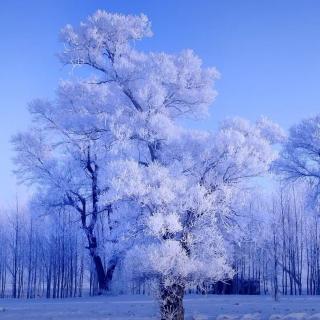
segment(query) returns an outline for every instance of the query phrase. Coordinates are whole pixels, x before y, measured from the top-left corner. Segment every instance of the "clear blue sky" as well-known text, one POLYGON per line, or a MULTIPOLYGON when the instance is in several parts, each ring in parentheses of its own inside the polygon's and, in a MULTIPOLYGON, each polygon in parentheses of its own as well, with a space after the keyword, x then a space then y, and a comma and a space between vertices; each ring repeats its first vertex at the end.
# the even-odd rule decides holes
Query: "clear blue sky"
POLYGON ((11 161, 12 155, 9 139, 12 134, 27 127, 29 119, 26 110, 27 103, 35 97, 52 97, 58 81, 66 75, 55 56, 60 48, 58 34, 61 27, 68 23, 75 24, 99 8, 115 12, 138 14, 142 12, 149 16, 153 24, 154 37, 146 41, 143 46, 147 49, 177 52, 185 48, 191 48, 202 57, 205 65, 216 66, 222 75, 217 84, 219 95, 213 108, 211 118, 199 124, 200 127, 213 128, 223 117, 238 115, 254 120, 261 115, 266 115, 286 128, 302 118, 320 112, 320 1, 314 0, 196 0, 11 0, 0 0, 0 66, 0 202, 8 202, 15 193, 15 181, 11 172, 13 168, 11 161))

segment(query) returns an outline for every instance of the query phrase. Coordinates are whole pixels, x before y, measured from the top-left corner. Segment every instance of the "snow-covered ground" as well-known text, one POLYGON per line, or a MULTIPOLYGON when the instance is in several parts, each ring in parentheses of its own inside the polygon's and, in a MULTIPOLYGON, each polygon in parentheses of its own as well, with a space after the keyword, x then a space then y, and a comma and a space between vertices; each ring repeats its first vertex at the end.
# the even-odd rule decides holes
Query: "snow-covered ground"
MULTIPOLYGON (((0 320, 6 320, 99 320, 107 320, 111 319, 120 320, 134 320, 157 319, 157 304, 149 297, 134 295, 136 296, 127 296, 83 298, 56 300, 18 300, 8 299, 0 300, 0 320)), ((297 319, 302 320, 306 319, 315 320, 320 320, 320 297, 280 297, 280 302, 274 302, 271 297, 261 296, 197 296, 189 295, 185 297, 186 320, 211 320, 215 319, 222 320, 239 319, 246 320, 269 319, 276 320, 281 319, 288 320, 297 319)))

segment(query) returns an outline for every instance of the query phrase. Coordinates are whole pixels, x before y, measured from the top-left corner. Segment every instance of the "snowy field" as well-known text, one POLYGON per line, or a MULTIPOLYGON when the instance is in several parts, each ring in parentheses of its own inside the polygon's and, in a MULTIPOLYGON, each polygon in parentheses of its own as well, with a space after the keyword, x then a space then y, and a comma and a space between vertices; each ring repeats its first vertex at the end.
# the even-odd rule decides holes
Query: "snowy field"
MULTIPOLYGON (((118 296, 116 297, 102 297, 54 300, 18 300, 8 299, 0 300, 0 320, 76 320, 84 319, 87 320, 106 320, 110 319, 121 320, 131 320, 157 319, 157 306, 150 298, 142 296, 118 296)), ((262 296, 189 296, 185 297, 186 320, 208 320, 215 319, 224 320, 237 319, 248 320, 269 319, 276 320, 280 319, 289 320, 297 319, 302 320, 306 319, 315 320, 320 320, 320 297, 281 297, 279 302, 274 302, 270 297, 262 296)))

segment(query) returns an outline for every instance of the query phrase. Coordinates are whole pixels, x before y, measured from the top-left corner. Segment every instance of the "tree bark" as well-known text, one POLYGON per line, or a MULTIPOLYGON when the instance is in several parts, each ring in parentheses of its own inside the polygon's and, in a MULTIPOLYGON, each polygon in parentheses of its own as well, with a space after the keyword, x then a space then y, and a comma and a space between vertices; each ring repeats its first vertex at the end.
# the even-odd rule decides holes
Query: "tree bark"
MULTIPOLYGON (((98 211, 99 196, 98 175, 99 167, 95 161, 91 156, 90 145, 88 148, 88 153, 87 164, 86 168, 91 176, 91 187, 92 209, 91 220, 88 227, 86 227, 88 241, 89 245, 90 255, 92 256, 96 271, 98 280, 99 290, 99 294, 100 294, 107 289, 106 280, 106 273, 104 268, 100 257, 97 253, 97 240, 93 233, 97 221, 99 209, 98 211)), ((84 225, 86 226, 86 221, 84 225)))
POLYGON ((184 320, 184 309, 183 305, 184 289, 184 285, 174 284, 168 287, 161 284, 160 293, 160 308, 161 320, 184 320))
POLYGON ((99 294, 106 290, 106 275, 102 262, 101 258, 97 253, 97 242, 96 237, 93 236, 91 231, 90 229, 86 229, 86 233, 89 245, 87 248, 89 249, 94 265, 97 277, 99 288, 99 294))
POLYGON ((97 275, 99 288, 99 292, 100 294, 107 289, 106 286, 106 281, 105 272, 103 266, 102 261, 99 255, 94 255, 93 258, 94 263, 97 275))

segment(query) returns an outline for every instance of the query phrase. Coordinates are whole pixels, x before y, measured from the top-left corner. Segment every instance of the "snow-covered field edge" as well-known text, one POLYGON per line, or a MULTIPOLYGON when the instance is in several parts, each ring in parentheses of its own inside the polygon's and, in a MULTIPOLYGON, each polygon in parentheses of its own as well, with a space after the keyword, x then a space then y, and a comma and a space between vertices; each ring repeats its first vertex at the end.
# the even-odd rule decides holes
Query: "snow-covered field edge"
MULTIPOLYGON (((22 319, 27 320, 85 320, 109 320, 113 319, 118 320, 137 320, 158 319, 158 305, 151 297, 136 295, 121 295, 117 296, 107 296, 53 300, 38 299, 32 300, 22 300, 6 299, 0 300, 0 320, 18 320, 22 319)), ((205 296, 187 295, 184 301, 185 307, 185 319, 188 320, 262 320, 266 319, 275 320, 320 320, 320 297, 303 296, 285 297, 280 297, 280 301, 274 302, 270 296, 215 296, 211 295, 205 296)))

